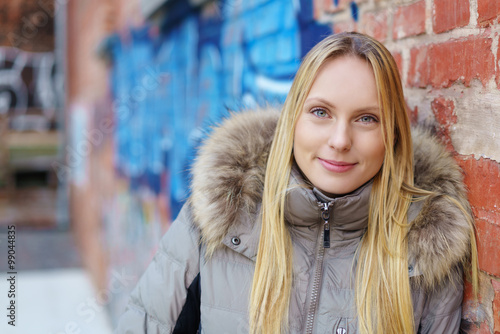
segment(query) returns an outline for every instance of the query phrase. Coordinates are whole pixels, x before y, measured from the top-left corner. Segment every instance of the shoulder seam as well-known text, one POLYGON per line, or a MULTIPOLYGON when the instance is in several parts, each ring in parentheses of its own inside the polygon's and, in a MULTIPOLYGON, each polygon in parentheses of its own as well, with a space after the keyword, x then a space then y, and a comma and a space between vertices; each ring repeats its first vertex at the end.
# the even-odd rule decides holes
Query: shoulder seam
MULTIPOLYGON (((187 266, 167 252, 163 247, 159 247, 158 250, 157 254, 166 258, 183 269, 183 271, 187 273, 187 274, 190 279, 188 280, 192 282, 199 272, 200 272, 199 267, 195 274, 192 273, 195 272, 191 270, 187 270, 187 266)), ((200 256, 199 253, 198 256, 200 256)))

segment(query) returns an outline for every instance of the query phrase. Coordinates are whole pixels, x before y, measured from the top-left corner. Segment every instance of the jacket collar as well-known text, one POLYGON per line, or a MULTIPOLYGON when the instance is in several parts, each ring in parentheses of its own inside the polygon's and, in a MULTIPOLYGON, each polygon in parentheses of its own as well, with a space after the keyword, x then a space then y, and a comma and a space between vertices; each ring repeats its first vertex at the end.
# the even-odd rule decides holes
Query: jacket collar
MULTIPOLYGON (((201 147, 193 167, 192 193, 189 200, 192 205, 195 223, 201 229, 202 241, 210 252, 224 245, 236 248, 250 258, 254 258, 260 229, 258 213, 262 194, 267 158, 279 115, 276 110, 268 109, 235 114, 214 130, 201 147), (234 245, 231 241, 233 236, 240 236, 240 245, 234 245)), ((458 208, 443 196, 438 196, 419 203, 413 204, 409 213, 412 223, 408 238, 409 263, 414 273, 418 273, 424 286, 431 286, 445 279, 453 269, 467 258, 470 239, 470 228, 466 218, 458 208)), ((415 185, 420 188, 445 194, 461 203, 465 208, 469 210, 461 172, 454 160, 434 138, 426 131, 417 128, 412 131, 414 154, 415 185)), ((298 206, 302 202, 293 200, 296 194, 292 191, 293 212, 290 220, 297 224, 312 221, 315 214, 307 205, 303 214, 298 206)), ((299 190, 298 195, 311 204, 314 200, 314 191, 304 192, 299 190)), ((338 201, 338 207, 348 203, 354 199, 346 198, 338 201)), ((342 214, 337 217, 334 213, 334 220, 340 221, 342 214)), ((363 200, 369 191, 362 191, 363 200)))
MULTIPOLYGON (((295 164, 291 173, 286 201, 285 219, 292 229, 304 227, 320 226, 321 216, 320 203, 332 203, 329 209, 330 217, 329 221, 331 225, 330 230, 332 241, 339 240, 347 240, 361 237, 366 229, 368 221, 369 198, 372 185, 371 181, 351 193, 341 197, 331 198, 325 195, 316 188, 308 187, 297 166, 295 164)), ((240 216, 240 221, 231 225, 223 238, 222 243, 249 258, 254 260, 257 254, 261 225, 261 214, 248 214, 240 216)), ((312 234, 316 235, 315 229, 310 229, 312 234)))
POLYGON ((321 203, 329 203, 329 212, 330 216, 329 220, 331 231, 331 240, 343 240, 361 237, 366 229, 368 220, 369 201, 370 193, 372 186, 372 180, 353 192, 344 196, 333 198, 327 196, 317 189, 308 187, 297 165, 293 164, 286 201, 285 218, 290 225, 305 226, 318 225, 318 222, 322 221, 321 214, 321 203))

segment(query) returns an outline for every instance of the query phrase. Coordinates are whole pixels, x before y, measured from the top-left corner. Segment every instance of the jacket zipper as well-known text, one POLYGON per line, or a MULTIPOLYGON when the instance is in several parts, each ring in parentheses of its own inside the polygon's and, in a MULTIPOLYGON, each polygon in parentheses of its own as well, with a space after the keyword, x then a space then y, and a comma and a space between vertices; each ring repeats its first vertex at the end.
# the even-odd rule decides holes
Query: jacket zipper
POLYGON ((321 239, 323 239, 323 247, 319 247, 319 248, 316 260, 316 267, 312 290, 311 296, 311 300, 309 312, 306 319, 306 334, 312 334, 313 332, 314 319, 316 311, 318 301, 320 284, 321 280, 322 272, 322 267, 325 249, 330 247, 330 243, 329 208, 334 202, 324 203, 320 202, 318 203, 321 208, 322 213, 321 215, 324 222, 323 229, 321 235, 321 239))
POLYGON ((329 208, 333 203, 334 202, 329 202, 327 203, 320 203, 322 213, 321 214, 322 218, 324 222, 323 244, 324 249, 325 248, 330 248, 330 231, 329 218, 330 220, 329 208))

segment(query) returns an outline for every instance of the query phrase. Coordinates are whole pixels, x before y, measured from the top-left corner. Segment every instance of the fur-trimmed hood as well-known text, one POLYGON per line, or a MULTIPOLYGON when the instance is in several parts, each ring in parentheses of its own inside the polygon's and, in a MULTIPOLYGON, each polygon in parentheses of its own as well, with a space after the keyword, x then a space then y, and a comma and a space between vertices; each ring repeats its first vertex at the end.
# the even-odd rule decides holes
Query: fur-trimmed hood
MULTIPOLYGON (((212 250, 222 245, 230 229, 234 229, 234 225, 255 215, 261 202, 267 158, 279 115, 276 110, 268 109, 234 114, 217 127, 201 147, 193 168, 192 194, 190 200, 195 221, 201 232, 203 242, 212 250)), ((415 275, 419 275, 425 286, 432 286, 442 281, 453 269, 467 258, 470 240, 470 228, 466 218, 458 208, 441 195, 413 205, 410 211, 410 218, 413 222, 408 236, 409 262, 415 275)), ((462 174, 459 168, 448 152, 427 132, 416 127, 412 132, 414 148, 415 174, 415 185, 420 188, 449 196, 468 208, 462 174)))

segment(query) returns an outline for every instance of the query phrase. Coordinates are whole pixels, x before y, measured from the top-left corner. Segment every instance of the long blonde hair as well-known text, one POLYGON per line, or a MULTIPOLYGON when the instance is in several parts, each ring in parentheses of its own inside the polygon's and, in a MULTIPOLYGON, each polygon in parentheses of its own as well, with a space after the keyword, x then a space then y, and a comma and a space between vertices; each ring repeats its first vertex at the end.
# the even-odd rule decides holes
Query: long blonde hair
MULTIPOLYGON (((367 36, 356 33, 343 33, 327 37, 313 48, 304 59, 298 71, 283 107, 271 148, 266 171, 262 208, 262 226, 250 301, 250 333, 280 333, 287 332, 289 303, 292 283, 292 244, 290 235, 286 227, 284 215, 285 200, 293 158, 293 141, 296 122, 310 89, 321 66, 330 59, 342 56, 354 56, 366 60, 372 67, 376 80, 381 116, 383 139, 386 147, 383 167, 375 177, 371 193, 368 229, 363 239, 359 254, 355 290, 359 329, 361 333, 409 333, 414 332, 412 300, 408 273, 407 244, 406 236, 408 231, 407 212, 413 196, 428 196, 432 193, 414 187, 412 140, 399 73, 392 55, 381 43, 367 36)), ((473 275, 473 284, 477 287, 477 275, 473 275)), ((462 212, 467 213, 466 209, 461 206, 462 212)), ((470 232, 474 243, 474 233, 470 232)))

